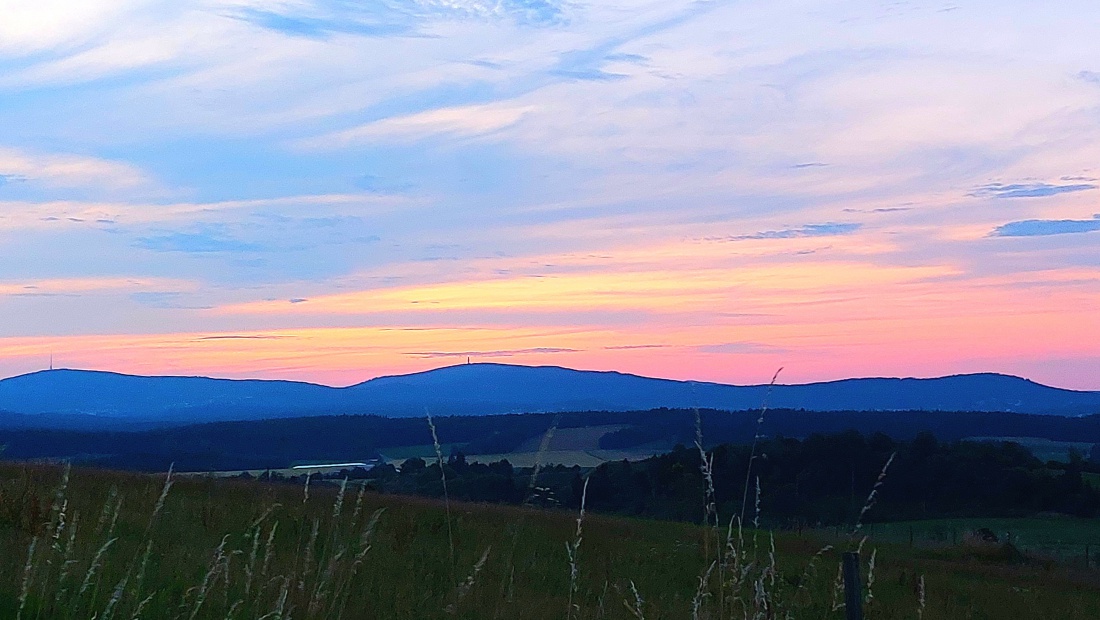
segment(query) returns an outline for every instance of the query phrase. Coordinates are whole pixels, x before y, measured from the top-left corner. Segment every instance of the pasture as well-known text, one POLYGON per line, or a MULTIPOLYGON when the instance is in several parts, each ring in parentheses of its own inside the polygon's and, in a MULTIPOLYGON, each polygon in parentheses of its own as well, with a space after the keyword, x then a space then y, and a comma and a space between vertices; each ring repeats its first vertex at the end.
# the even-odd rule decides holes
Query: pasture
MULTIPOLYGON (((577 513, 479 504, 465 504, 365 493, 350 485, 298 485, 204 478, 179 479, 166 486, 164 477, 75 469, 66 482, 60 467, 0 465, 0 616, 31 618, 268 618, 692 618, 753 618, 765 613, 815 618, 843 618, 836 591, 838 552, 858 546, 856 537, 828 541, 810 533, 717 530, 688 524, 587 515, 578 530, 577 513)), ((875 560, 867 618, 1039 618, 1082 619, 1100 617, 1100 573, 1001 553, 996 546, 962 554, 958 548, 925 549, 874 539, 863 548, 865 577, 872 553, 875 560)))

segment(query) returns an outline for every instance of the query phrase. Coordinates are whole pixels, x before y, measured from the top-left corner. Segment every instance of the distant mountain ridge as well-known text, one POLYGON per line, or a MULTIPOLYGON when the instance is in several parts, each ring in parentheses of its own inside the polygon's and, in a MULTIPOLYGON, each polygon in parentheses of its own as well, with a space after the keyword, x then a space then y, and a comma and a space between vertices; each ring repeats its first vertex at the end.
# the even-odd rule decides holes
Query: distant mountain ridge
POLYGON ((696 407, 730 410, 758 409, 767 396, 769 407, 826 411, 992 411, 1073 416, 1100 413, 1100 392, 1057 389, 1014 376, 986 373, 925 379, 903 378, 864 378, 795 385, 761 385, 743 386, 649 378, 617 372, 573 370, 559 367, 480 363, 451 366, 413 374, 380 377, 341 389, 295 381, 241 380, 173 376, 151 377, 82 370, 48 370, 0 380, 0 423, 14 415, 66 417, 102 416, 174 424, 221 420, 239 420, 340 413, 374 414, 394 417, 421 416, 427 409, 436 415, 459 415, 596 410, 617 411, 696 407))

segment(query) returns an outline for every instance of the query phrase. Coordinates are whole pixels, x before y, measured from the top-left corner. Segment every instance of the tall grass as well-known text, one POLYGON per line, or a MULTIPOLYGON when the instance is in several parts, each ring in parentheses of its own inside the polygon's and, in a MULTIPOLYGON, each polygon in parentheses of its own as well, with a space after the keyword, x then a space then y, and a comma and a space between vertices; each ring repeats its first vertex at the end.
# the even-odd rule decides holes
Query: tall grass
POLYGON ((425 412, 433 443, 434 450, 437 458, 437 464, 440 473, 446 516, 446 521, 448 537, 448 546, 451 555, 450 560, 450 565, 452 572, 452 582, 455 568, 455 549, 450 506, 450 500, 447 485, 447 479, 444 460, 436 428, 430 412, 426 407, 425 412))
MULTIPOLYGON (((762 557, 759 545, 762 491, 759 476, 753 477, 753 469, 768 407, 768 399, 782 369, 778 368, 768 384, 758 418, 746 470, 740 512, 730 516, 723 546, 714 545, 718 557, 711 559, 711 531, 717 543, 719 535, 713 462, 713 456, 705 450, 700 412, 695 408, 695 444, 700 460, 700 474, 703 484, 703 542, 702 546, 703 566, 690 610, 693 620, 704 618, 759 619, 794 615, 805 611, 804 605, 816 602, 799 596, 809 593, 805 582, 816 575, 816 562, 833 549, 831 545, 824 546, 811 556, 797 581, 780 578, 774 532, 769 532, 766 558, 762 557), (750 489, 754 491, 752 505, 751 550, 745 539, 746 513, 749 507, 750 489)), ((860 534, 864 518, 873 507, 894 458, 893 454, 882 468, 853 527, 850 539, 860 534)), ((829 611, 835 613, 843 609, 841 566, 838 561, 838 576, 833 585, 829 611)), ((868 566, 866 605, 872 603, 877 555, 876 549, 871 555, 868 566)), ((624 605, 640 618, 643 612, 641 599, 633 589, 634 600, 624 598, 624 605)), ((570 556, 571 575, 576 569, 572 552, 570 556)), ((858 551, 862 551, 865 538, 858 541, 858 551)))
MULTIPOLYGON (((762 532, 755 501, 743 511, 753 518, 743 524, 735 510, 715 542, 715 527, 602 517, 585 512, 589 489, 584 487, 577 513, 379 496, 346 480, 333 483, 311 479, 308 487, 264 483, 147 476, 42 467, 0 467, 0 618, 192 619, 487 618, 561 619, 672 618, 712 619, 841 618, 844 614, 828 562, 838 559, 834 548, 788 533, 762 532), (452 566, 462 567, 463 579, 455 580, 452 566)), ((1006 569, 969 564, 958 569, 903 547, 885 546, 869 555, 866 600, 869 618, 1029 617, 1082 619, 1100 617, 1100 596, 1068 574, 1017 567, 1006 569)))
MULTIPOLYGON (((341 514, 345 483, 336 494, 324 525, 328 534, 319 542, 322 516, 313 516, 307 542, 294 557, 274 558, 282 550, 293 547, 277 539, 279 521, 265 525, 281 504, 269 504, 242 534, 223 533, 203 563, 195 562, 202 554, 185 535, 205 530, 189 519, 195 506, 177 502, 171 524, 162 524, 160 518, 172 504, 170 492, 177 480, 168 472, 148 512, 121 509, 126 499, 112 486, 99 511, 101 518, 94 529, 80 530, 80 511, 68 512, 88 500, 86 495, 79 502, 71 500, 70 469, 65 467, 46 523, 31 524, 15 613, 15 618, 115 618, 167 617, 193 619, 215 617, 286 617, 339 618, 355 584, 350 583, 369 549, 378 514, 365 524, 341 514), (170 560, 182 552, 190 559, 166 590, 164 580, 173 570, 170 560), (261 540, 267 539, 260 564, 261 540), (184 588, 189 572, 194 581, 184 588), (280 573, 268 574, 277 565, 280 573)), ((146 492, 144 481, 130 478, 130 487, 146 492)), ((308 492, 303 492, 303 508, 312 509, 308 492)), ((302 519, 295 520, 300 542, 302 519)))

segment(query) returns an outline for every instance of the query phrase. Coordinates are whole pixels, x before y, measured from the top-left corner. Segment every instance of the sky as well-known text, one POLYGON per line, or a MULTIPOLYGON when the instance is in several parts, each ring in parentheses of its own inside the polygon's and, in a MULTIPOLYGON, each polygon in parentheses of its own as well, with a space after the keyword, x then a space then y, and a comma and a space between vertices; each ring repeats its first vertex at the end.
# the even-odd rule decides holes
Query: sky
POLYGON ((1100 390, 1100 25, 1093 0, 1040 3, 1021 0, 744 0, 740 1, 350 0, 6 0, 0 27, 0 377, 56 366, 137 373, 297 379, 337 385, 468 361, 543 364, 732 383, 766 383, 780 366, 786 383, 868 376, 935 376, 967 372, 1008 372, 1060 387, 1100 390))

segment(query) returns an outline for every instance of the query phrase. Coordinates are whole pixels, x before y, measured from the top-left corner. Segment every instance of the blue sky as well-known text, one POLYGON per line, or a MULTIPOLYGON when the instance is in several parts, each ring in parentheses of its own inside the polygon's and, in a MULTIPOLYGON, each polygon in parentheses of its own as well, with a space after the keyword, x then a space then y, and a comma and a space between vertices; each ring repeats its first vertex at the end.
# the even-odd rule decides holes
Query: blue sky
POLYGON ((1017 373, 1058 385, 1100 389, 1100 223, 1100 29, 1091 2, 786 2, 326 1, 13 1, 0 28, 0 376, 39 369, 51 350, 64 364, 135 372, 302 378, 340 384, 384 373, 426 369, 453 357, 624 370, 656 375, 745 382, 766 381, 780 364, 791 381, 862 375, 928 375, 985 370, 1017 373))

